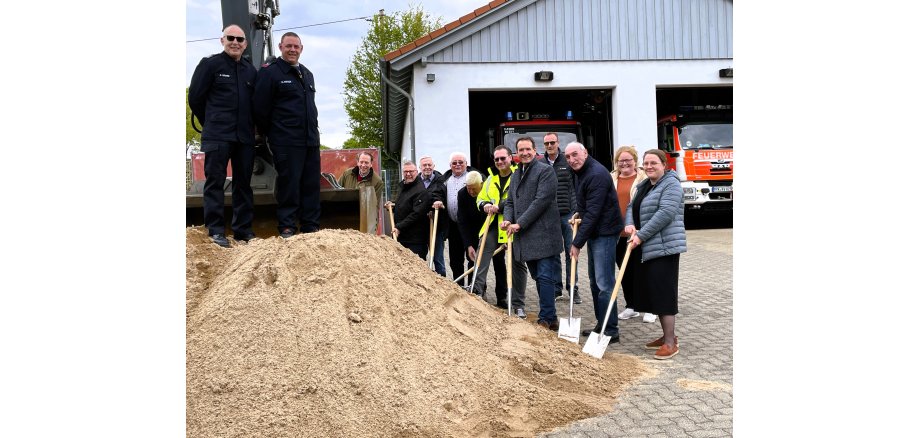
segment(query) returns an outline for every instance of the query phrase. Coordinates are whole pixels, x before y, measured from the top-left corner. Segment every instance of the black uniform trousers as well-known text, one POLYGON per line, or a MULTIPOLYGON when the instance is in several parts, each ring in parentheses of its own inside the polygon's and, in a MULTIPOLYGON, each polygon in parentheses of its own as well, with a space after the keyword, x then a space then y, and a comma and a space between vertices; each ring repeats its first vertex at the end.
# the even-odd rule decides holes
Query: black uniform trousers
POLYGON ((313 232, 319 230, 320 209, 320 158, 319 147, 296 147, 271 145, 273 159, 278 176, 276 186, 277 215, 279 233, 285 228, 297 229, 297 221, 299 217, 300 232, 313 232))
POLYGON ((231 228, 235 236, 243 236, 252 233, 253 211, 253 194, 251 183, 255 154, 254 145, 237 142, 219 142, 207 141, 202 143, 202 150, 205 154, 204 170, 206 178, 203 195, 204 219, 209 235, 226 234, 224 214, 225 203, 224 198, 228 161, 232 164, 232 203, 233 213, 231 228))

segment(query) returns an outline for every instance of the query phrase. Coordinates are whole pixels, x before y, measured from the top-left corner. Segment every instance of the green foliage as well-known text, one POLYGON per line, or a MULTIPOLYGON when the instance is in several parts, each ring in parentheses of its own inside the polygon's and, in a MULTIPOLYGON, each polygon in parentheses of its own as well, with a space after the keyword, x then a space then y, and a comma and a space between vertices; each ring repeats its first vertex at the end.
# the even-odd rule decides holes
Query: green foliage
MULTIPOLYGON (((191 116, 192 112, 188 104, 188 97, 189 89, 187 86, 185 99, 186 107, 186 146, 200 146, 201 139, 200 138, 200 133, 194 130, 191 124, 191 116)), ((196 126, 200 127, 201 121, 196 120, 196 126)))
POLYGON ((399 159, 398 154, 391 154, 383 150, 384 145, 379 61, 385 54, 419 38, 441 26, 440 17, 434 20, 419 6, 411 6, 408 11, 398 11, 392 15, 375 15, 372 25, 357 51, 352 58, 352 62, 346 73, 344 88, 345 109, 349 117, 348 125, 352 136, 342 148, 367 147, 379 147, 384 159, 398 165, 399 159))
POLYGON ((353 137, 348 138, 343 144, 343 149, 352 149, 363 148, 363 146, 353 137))

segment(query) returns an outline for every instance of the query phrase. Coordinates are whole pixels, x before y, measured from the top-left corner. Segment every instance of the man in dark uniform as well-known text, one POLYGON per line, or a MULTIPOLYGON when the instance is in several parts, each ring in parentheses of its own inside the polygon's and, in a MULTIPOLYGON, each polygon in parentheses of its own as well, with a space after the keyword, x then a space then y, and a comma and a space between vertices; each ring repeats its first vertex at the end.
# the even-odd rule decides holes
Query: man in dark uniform
MULTIPOLYGON (((394 210, 395 226, 393 232, 398 242, 424 260, 427 254, 429 242, 429 223, 427 214, 431 207, 431 195, 418 176, 417 166, 411 161, 403 161, 403 179, 400 191, 396 199, 394 210)), ((389 200, 388 205, 393 203, 389 200)))
POLYGON ((224 206, 224 187, 228 162, 232 162, 233 180, 232 202, 233 214, 231 225, 235 240, 248 241, 255 237, 252 228, 253 214, 253 193, 250 185, 255 157, 253 124, 251 100, 257 71, 248 60, 241 58, 247 45, 244 33, 238 25, 229 25, 220 39, 225 51, 203 59, 196 68, 189 87, 188 102, 194 116, 203 121, 201 139, 201 151, 205 153, 205 173, 206 179, 203 196, 204 220, 212 241, 223 247, 231 246, 225 235, 224 206))
POLYGON ((284 238, 289 238, 297 232, 297 221, 299 216, 300 232, 314 232, 319 230, 320 206, 320 148, 314 80, 312 73, 298 61, 303 48, 299 36, 291 31, 282 36, 279 46, 281 57, 264 66, 257 75, 253 100, 253 108, 257 129, 267 137, 278 175, 276 192, 278 227, 280 235, 284 238))

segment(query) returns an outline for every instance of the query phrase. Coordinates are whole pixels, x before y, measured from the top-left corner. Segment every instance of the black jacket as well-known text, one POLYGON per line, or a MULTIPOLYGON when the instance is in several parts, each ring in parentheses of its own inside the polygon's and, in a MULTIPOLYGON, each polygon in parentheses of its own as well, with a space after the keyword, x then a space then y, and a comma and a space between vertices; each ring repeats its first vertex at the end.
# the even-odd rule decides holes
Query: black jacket
MULTIPOLYGON (((432 176, 432 180, 427 189, 431 197, 429 206, 437 201, 441 201, 445 205, 438 213, 438 230, 447 230, 449 215, 447 211, 446 184, 443 181, 443 176, 440 171, 434 170, 432 176)), ((419 174, 417 179, 421 180, 423 175, 419 174)), ((434 208, 428 210, 433 214, 434 212, 434 208)), ((424 187, 424 182, 421 183, 424 187)))
POLYGON ((429 243, 429 221, 427 215, 432 202, 429 193, 420 179, 417 177, 412 183, 401 185, 401 190, 395 203, 394 216, 396 227, 400 232, 397 240, 401 243, 429 243))
POLYGON ((188 100, 189 106, 195 116, 202 124, 201 141, 241 142, 247 144, 255 144, 253 127, 252 96, 256 78, 256 70, 249 61, 243 58, 238 62, 224 52, 202 59, 193 74, 189 87, 188 100))
POLYGON ((458 191, 457 197, 458 205, 458 227, 463 241, 464 249, 471 246, 478 251, 479 239, 478 233, 482 227, 487 215, 479 210, 476 204, 476 199, 470 196, 465 187, 458 191))
POLYGON ((578 248, 582 248, 588 239, 604 236, 618 236, 624 228, 624 222, 618 204, 618 199, 609 173, 598 161, 589 156, 580 170, 574 172, 577 178, 576 193, 577 206, 576 210, 582 221, 578 228, 577 235, 573 236, 572 245, 578 248))
POLYGON ((295 67, 289 64, 280 57, 271 63, 262 67, 257 76, 253 101, 253 108, 256 126, 268 139, 269 144, 274 146, 319 147, 318 114, 315 102, 315 87, 313 75, 307 68, 299 64, 295 67))
POLYGON ((550 163, 546 155, 543 156, 543 161, 552 166, 556 174, 557 180, 557 191, 556 195, 557 201, 557 205, 560 215, 567 215, 573 211, 576 202, 575 197, 574 173, 569 166, 564 156, 560 152, 555 163, 550 163))

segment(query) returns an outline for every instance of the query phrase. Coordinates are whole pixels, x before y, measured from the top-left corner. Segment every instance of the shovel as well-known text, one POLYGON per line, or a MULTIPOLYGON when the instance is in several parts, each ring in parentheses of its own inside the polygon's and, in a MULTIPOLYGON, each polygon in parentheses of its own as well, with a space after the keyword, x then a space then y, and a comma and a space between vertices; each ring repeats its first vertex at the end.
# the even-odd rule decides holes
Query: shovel
MULTIPOLYGON (((611 337, 598 333, 592 331, 583 348, 584 352, 601 360, 609 344, 611 337)), ((613 305, 616 299, 631 251, 632 245, 627 243, 627 248, 616 281, 606 313, 604 320, 601 326, 602 333, 609 319, 613 305)))
POLYGON ((439 209, 435 209, 433 221, 431 227, 431 232, 429 250, 429 268, 433 270, 435 269, 434 263, 435 253, 435 238, 437 233, 437 229, 438 217, 439 209))
MULTIPOLYGON (((577 259, 573 259, 571 265, 570 274, 569 278, 573 280, 570 285, 570 305, 569 318, 560 319, 560 323, 559 327, 558 336, 568 341, 578 344, 580 339, 580 326, 581 318, 573 318, 574 298, 574 292, 576 273, 577 259)), ((577 234, 578 225, 582 219, 577 219, 577 212, 573 217, 572 221, 573 237, 577 234)))
POLYGON ((485 220, 485 230, 482 237, 480 241, 479 248, 477 254, 477 258, 474 267, 472 282, 470 285, 469 293, 473 293, 473 288, 475 284, 476 276, 480 265, 485 244, 488 233, 488 229, 491 224, 493 213, 490 212, 485 220))
POLYGON ((511 249, 512 247, 512 241, 513 235, 508 237, 507 242, 508 252, 506 260, 506 281, 508 285, 507 294, 506 298, 507 306, 508 316, 512 316, 511 298, 512 284, 513 253, 511 249))
POLYGON ((389 216, 391 224, 391 234, 394 240, 396 240, 396 236, 394 231, 395 229, 395 223, 394 216, 392 208, 392 204, 387 204, 387 208, 389 211, 389 216))
MULTIPOLYGON (((465 277, 472 273, 475 268, 476 267, 471 267, 459 276, 452 281, 457 282, 461 279, 465 277)), ((498 248, 497 247, 493 253, 493 257, 501 252, 506 248, 505 244, 501 244, 498 248)), ((464 289, 465 289, 469 286, 465 286, 464 289)))

